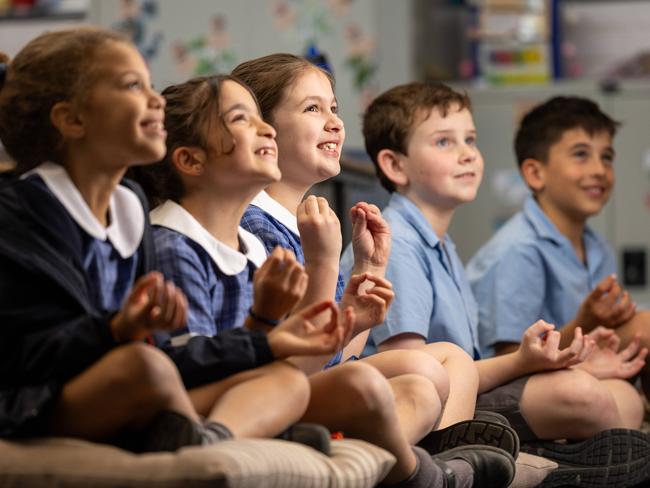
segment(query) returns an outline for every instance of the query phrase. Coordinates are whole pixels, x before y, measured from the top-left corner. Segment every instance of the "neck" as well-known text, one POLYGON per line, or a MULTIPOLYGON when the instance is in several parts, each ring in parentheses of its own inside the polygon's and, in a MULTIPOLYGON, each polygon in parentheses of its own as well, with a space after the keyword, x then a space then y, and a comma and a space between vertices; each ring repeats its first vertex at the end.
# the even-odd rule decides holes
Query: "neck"
POLYGON ((447 232, 454 214, 455 208, 447 209, 437 207, 408 194, 403 194, 418 207, 423 214, 425 218, 431 226, 434 232, 441 241, 447 232))
POLYGON ((241 188, 227 190, 221 189, 198 190, 192 189, 186 196, 181 199, 181 204, 214 238, 235 250, 240 251, 239 247, 238 230, 243 214, 254 197, 262 188, 257 187, 247 191, 244 197, 241 188))
POLYGON ((117 168, 113 166, 101 166, 90 168, 88 166, 88 161, 93 161, 92 159, 68 157, 64 166, 70 178, 81 194, 84 200, 97 220, 106 228, 109 224, 108 210, 109 208, 110 198, 126 171, 127 167, 117 168))
POLYGON ((266 192, 294 215, 297 215, 297 209, 307 192, 312 186, 304 187, 306 186, 285 181, 281 181, 272 184, 266 188, 266 192))
POLYGON ((587 221, 583 218, 573 217, 559 210, 554 206, 549 203, 542 198, 536 198, 537 202, 549 219, 555 225, 559 232, 567 238, 571 243, 576 253, 581 260, 584 261, 584 255, 583 236, 587 221))

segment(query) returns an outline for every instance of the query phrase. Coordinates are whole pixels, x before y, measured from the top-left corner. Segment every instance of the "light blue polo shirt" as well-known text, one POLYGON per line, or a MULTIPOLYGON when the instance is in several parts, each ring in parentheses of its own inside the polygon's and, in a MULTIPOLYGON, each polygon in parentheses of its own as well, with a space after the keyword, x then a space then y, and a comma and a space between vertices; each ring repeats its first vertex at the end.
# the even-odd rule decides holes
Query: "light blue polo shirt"
MULTIPOLYGON (((394 192, 382 214, 392 229, 392 248, 386 278, 392 282, 395 296, 384 323, 373 328, 364 355, 371 354, 377 351, 376 346, 394 336, 405 333, 414 333, 423 337, 427 343, 445 341, 455 343, 475 358, 479 359, 479 347, 477 335, 478 315, 477 305, 452 241, 447 234, 442 242, 417 206, 404 196, 394 192)), ((342 264, 343 273, 348 277, 351 270, 351 249, 347 249, 342 264)))
POLYGON ((486 243, 470 261, 467 267, 467 274, 479 306, 479 337, 484 354, 491 352, 494 344, 500 342, 520 342, 525 329, 540 318, 560 328, 574 318, 582 302, 593 288, 605 277, 617 271, 614 253, 604 238, 587 227, 584 232, 583 241, 585 249, 586 263, 580 261, 571 243, 555 226, 533 198, 529 197, 525 202, 523 210, 514 216, 486 243))

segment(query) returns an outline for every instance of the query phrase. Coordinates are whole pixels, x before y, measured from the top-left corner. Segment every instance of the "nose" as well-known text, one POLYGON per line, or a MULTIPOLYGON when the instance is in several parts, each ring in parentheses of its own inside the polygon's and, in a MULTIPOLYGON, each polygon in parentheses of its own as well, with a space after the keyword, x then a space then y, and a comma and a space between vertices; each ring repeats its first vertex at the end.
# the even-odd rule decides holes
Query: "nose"
POLYGON ((461 164, 466 164, 471 163, 476 160, 478 154, 478 150, 476 146, 465 143, 462 146, 460 157, 459 159, 461 164))
POLYGON ((608 162, 604 161, 601 157, 595 157, 590 167, 591 173, 595 176, 599 176, 601 177, 605 175, 607 170, 609 166, 608 162))
POLYGON ((327 122, 325 128, 328 131, 337 132, 341 132, 344 128, 344 124, 342 120, 337 113, 332 113, 327 122))
POLYGON ((257 130, 258 134, 264 137, 275 139, 277 134, 275 129, 269 124, 262 119, 257 117, 257 130))
POLYGON ((153 89, 149 89, 150 92, 148 100, 148 107, 156 109, 164 109, 166 105, 166 101, 163 96, 153 89))

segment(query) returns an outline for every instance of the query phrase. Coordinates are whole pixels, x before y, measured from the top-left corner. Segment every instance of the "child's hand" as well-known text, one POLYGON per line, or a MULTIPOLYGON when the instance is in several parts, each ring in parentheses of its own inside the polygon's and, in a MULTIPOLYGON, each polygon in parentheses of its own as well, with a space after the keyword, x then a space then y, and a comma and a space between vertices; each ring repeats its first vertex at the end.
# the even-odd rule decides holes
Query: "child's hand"
POLYGON ((352 224, 352 243, 355 260, 354 271, 360 273, 367 271, 379 276, 383 276, 388 263, 391 247, 391 232, 388 223, 384 220, 378 207, 364 202, 360 202, 351 208, 350 213, 352 224))
POLYGON ((172 282, 165 282, 163 276, 157 272, 151 272, 139 279, 135 284, 122 308, 113 318, 110 325, 114 336, 117 342, 126 342, 140 340, 158 330, 172 330, 185 326, 187 319, 187 299, 181 290, 176 288, 172 282))
POLYGON ((541 371, 567 368, 582 362, 594 350, 595 342, 587 336, 583 336, 581 329, 576 327, 574 338, 570 345, 564 349, 559 349, 560 339, 560 333, 554 330, 555 326, 540 319, 525 331, 518 352, 522 369, 531 373, 541 371))
POLYGON ((578 367, 587 371, 598 379, 610 379, 614 378, 623 379, 631 378, 639 372, 645 364, 645 360, 649 349, 640 347, 640 335, 637 334, 627 347, 619 352, 620 340, 613 330, 600 326, 590 333, 589 337, 596 342, 596 346, 589 356, 578 367))
POLYGON ((322 264, 335 265, 337 269, 342 247, 341 227, 338 219, 325 198, 311 195, 300 204, 297 210, 297 218, 306 265, 315 265, 322 264))
POLYGON ((615 328, 630 320, 636 312, 636 305, 632 302, 628 292, 622 289, 620 285, 617 283, 615 275, 610 275, 602 280, 586 298, 581 305, 575 320, 577 324, 590 331, 600 325, 610 328, 615 328))
POLYGON ((302 266, 296 259, 292 251, 277 246, 269 257, 255 273, 253 281, 254 295, 253 312, 257 315, 272 320, 279 320, 287 314, 303 296, 307 287, 308 277, 302 266))
POLYGON ((338 309, 335 303, 331 301, 325 301, 306 308, 294 314, 269 332, 268 337, 269 345, 276 359, 281 359, 293 356, 305 356, 331 354, 342 348, 344 340, 349 334, 353 327, 355 318, 354 311, 350 308, 345 309, 343 313, 343 320, 339 320, 338 309), (329 321, 322 326, 315 326, 310 320, 329 310, 331 315, 329 321))
POLYGON ((350 279, 341 299, 341 308, 350 306, 354 309, 356 318, 353 336, 382 323, 385 319, 387 311, 394 297, 394 293, 392 290, 392 285, 388 280, 373 275, 369 273, 365 273, 357 275, 353 275, 350 279))

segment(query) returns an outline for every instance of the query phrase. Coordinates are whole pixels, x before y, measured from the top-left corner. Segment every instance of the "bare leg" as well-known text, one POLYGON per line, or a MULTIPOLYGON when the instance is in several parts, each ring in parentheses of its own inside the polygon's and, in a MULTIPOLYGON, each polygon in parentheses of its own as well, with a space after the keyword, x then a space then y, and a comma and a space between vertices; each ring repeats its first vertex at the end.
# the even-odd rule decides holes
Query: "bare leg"
POLYGON ((309 383, 306 376, 298 369, 286 362, 277 361, 264 366, 239 373, 218 382, 193 389, 189 394, 198 412, 212 420, 225 425, 230 429, 235 437, 273 437, 301 418, 305 411, 309 400, 309 383))
POLYGON ((449 395, 441 419, 437 428, 444 428, 463 420, 473 419, 478 391, 479 380, 478 371, 472 358, 462 349, 454 344, 446 342, 439 342, 424 345, 421 350, 431 355, 440 362, 447 372, 449 380, 449 395))
POLYGON ((628 381, 616 379, 601 380, 601 382, 611 393, 616 403, 617 407, 625 428, 632 429, 640 429, 644 415, 644 407, 643 402, 639 393, 628 381))
POLYGON ((541 439, 560 439, 564 438, 581 439, 590 437, 604 430, 615 428, 624 428, 625 424, 619 413, 616 402, 609 389, 600 381, 589 374, 578 369, 568 369, 559 371, 538 374, 531 377, 527 382, 522 395, 521 404, 522 413, 534 433, 541 439))
MULTIPOLYGON (((342 430, 347 436, 364 439, 386 449, 397 458, 397 462, 384 481, 389 484, 405 479, 415 471, 416 459, 408 440, 400 427, 401 423, 396 411, 394 395, 388 382, 380 372, 370 365, 358 361, 353 363, 347 363, 315 374, 309 377, 311 386, 312 396, 303 420, 321 423, 332 430, 342 430)), ((436 419, 432 414, 426 430, 430 430, 436 419)), ((424 389, 430 393, 433 389, 429 386, 424 389)), ((424 425, 427 421, 419 421, 418 425, 424 425)), ((431 401, 428 397, 425 402, 431 401)))
POLYGON ((194 420, 198 419, 175 366, 165 354, 153 347, 138 343, 119 347, 108 353, 89 368, 66 384, 52 412, 48 429, 52 435, 77 437, 92 440, 104 440, 115 435, 125 428, 138 430, 144 427, 155 415, 164 410, 175 411, 194 420))
MULTIPOLYGON (((373 366, 377 369, 389 380, 404 375, 418 375, 429 379, 434 389, 432 393, 435 402, 430 408, 438 408, 437 405, 445 406, 449 393, 449 383, 447 372, 437 359, 423 351, 406 350, 392 350, 381 352, 365 358, 361 360, 373 366)), ((438 415, 438 422, 440 419, 440 415, 438 415)))

